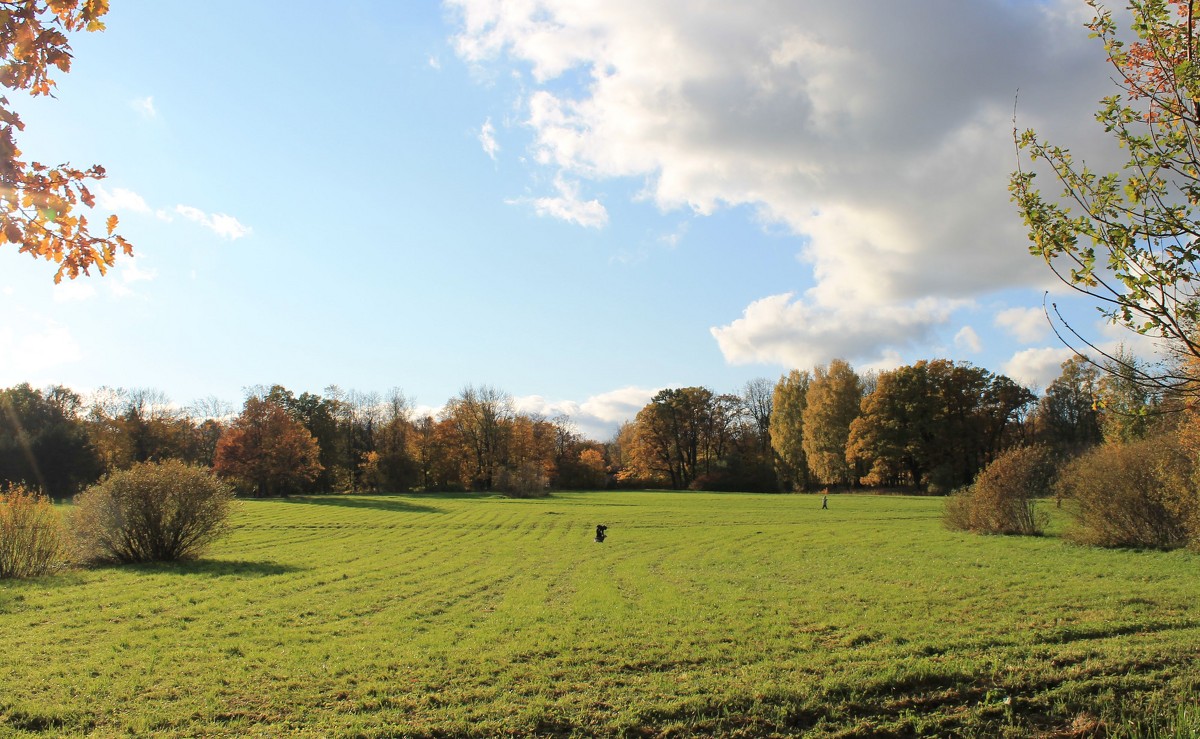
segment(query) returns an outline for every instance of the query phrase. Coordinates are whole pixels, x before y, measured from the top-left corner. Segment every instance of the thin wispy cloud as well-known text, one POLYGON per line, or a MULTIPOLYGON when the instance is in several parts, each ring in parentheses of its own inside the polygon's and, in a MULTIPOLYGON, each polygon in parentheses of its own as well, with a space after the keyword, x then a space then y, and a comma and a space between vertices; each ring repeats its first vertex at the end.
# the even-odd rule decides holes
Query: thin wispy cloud
POLYGON ((151 209, 143 197, 134 191, 119 187, 109 190, 102 186, 97 186, 95 194, 97 207, 103 210, 121 212, 149 213, 151 209))
POLYGON ((180 204, 175 207, 175 212, 186 219, 200 224, 218 235, 231 240, 235 240, 250 235, 253 229, 244 225, 234 217, 223 213, 210 214, 196 207, 180 204))
POLYGON ((135 99, 131 102, 131 106, 144 117, 148 119, 152 119, 157 118, 158 114, 157 110, 155 106, 153 96, 146 96, 148 97, 135 99))
POLYGON ((571 182, 560 176, 556 178, 554 184, 557 195, 535 198, 509 199, 508 204, 530 204, 539 216, 549 217, 590 228, 603 228, 608 222, 608 211, 598 199, 582 200, 579 194, 579 183, 571 182))
POLYGON ((494 161, 500 148, 495 136, 495 130, 489 116, 485 121, 481 128, 478 139, 485 153, 494 161))

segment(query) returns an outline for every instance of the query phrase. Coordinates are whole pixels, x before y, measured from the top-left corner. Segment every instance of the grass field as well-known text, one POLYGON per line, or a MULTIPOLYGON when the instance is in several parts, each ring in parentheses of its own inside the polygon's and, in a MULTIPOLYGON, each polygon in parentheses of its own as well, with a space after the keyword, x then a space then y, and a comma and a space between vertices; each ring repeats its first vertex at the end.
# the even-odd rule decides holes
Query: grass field
POLYGON ((981 537, 943 530, 940 499, 833 495, 825 512, 818 496, 614 492, 563 494, 537 501, 441 496, 318 497, 241 502, 232 533, 197 563, 72 571, 39 580, 0 583, 0 735, 329 736, 581 735, 686 736, 1053 735, 1186 736, 1200 724, 1200 555, 1096 550, 1069 545, 1054 536, 1037 539, 981 537), (607 543, 591 542, 597 523, 610 525, 607 543))

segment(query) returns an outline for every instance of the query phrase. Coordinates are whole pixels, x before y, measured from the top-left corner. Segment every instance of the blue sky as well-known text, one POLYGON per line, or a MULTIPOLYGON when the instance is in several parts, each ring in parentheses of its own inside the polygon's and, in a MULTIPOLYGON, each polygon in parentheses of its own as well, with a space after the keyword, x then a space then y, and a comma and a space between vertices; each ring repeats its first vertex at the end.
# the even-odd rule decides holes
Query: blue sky
POLYGON ((1008 199, 1013 103, 1020 89, 1019 123, 1107 157, 1091 112, 1109 88, 1100 52, 1081 27, 1088 10, 1077 1, 894 4, 611 2, 596 4, 549 0, 420 2, 185 3, 114 1, 105 32, 74 37, 75 63, 53 100, 13 99, 28 127, 17 141, 30 159, 107 167, 96 216, 116 212, 137 253, 109 274, 54 287, 50 264, 0 252, 0 385, 61 383, 85 392, 104 385, 157 388, 181 405, 211 395, 239 404, 246 386, 280 383, 299 393, 328 386, 383 392, 398 386, 421 407, 436 408, 468 383, 499 386, 528 410, 571 414, 587 432, 603 437, 661 387, 700 384, 722 391, 843 356, 859 368, 886 368, 934 356, 969 361, 1043 388, 1066 355, 1040 316, 1048 272, 1026 253, 1022 227, 1008 199))

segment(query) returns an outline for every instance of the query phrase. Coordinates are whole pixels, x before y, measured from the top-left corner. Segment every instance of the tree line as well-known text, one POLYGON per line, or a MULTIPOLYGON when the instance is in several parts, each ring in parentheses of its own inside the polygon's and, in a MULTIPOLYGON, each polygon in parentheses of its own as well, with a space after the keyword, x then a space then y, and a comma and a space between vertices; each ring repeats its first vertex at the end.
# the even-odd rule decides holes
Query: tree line
POLYGON ((1080 356, 1062 364, 1061 373, 1040 397, 1012 379, 972 365, 943 359, 925 360, 888 371, 860 373, 840 358, 811 370, 792 370, 772 386, 767 380, 751 381, 739 395, 720 395, 702 386, 662 390, 621 430, 610 447, 617 479, 643 486, 721 490, 810 490, 831 487, 875 487, 907 489, 943 494, 971 483, 982 469, 1009 449, 1036 444, 1046 445, 1062 458, 1073 456, 1103 441, 1130 441, 1145 437, 1164 399, 1136 380, 1140 361, 1122 349, 1116 362, 1099 366, 1080 356))
POLYGON ((209 468, 235 482, 242 493, 257 496, 334 492, 495 490, 522 496, 557 489, 604 487, 608 476, 606 445, 584 438, 567 417, 549 419, 516 411, 512 397, 494 388, 467 386, 435 417, 415 414, 411 401, 396 389, 385 395, 344 390, 332 385, 320 393, 295 393, 279 385, 251 389, 238 413, 226 402, 210 398, 182 408, 155 390, 102 388, 87 398, 61 385, 39 390, 23 383, 0 391, 0 483, 23 483, 57 497, 69 496, 106 474, 142 463, 175 459, 209 468))
POLYGON ((1080 357, 1068 361, 1041 397, 1007 377, 969 364, 942 359, 922 361, 888 371, 859 373, 842 359, 808 370, 793 370, 776 380, 754 379, 736 393, 718 393, 704 386, 662 389, 606 443, 584 437, 568 417, 547 418, 517 411, 512 396, 491 386, 466 386, 435 415, 420 415, 402 392, 364 393, 330 386, 321 393, 296 393, 280 385, 250 389, 238 413, 231 404, 211 397, 182 408, 156 390, 102 388, 86 398, 63 386, 36 389, 25 383, 0 391, 0 481, 24 484, 66 498, 106 474, 141 463, 174 459, 206 467, 235 482, 243 494, 265 496, 299 493, 402 491, 493 491, 535 496, 551 489, 593 489, 612 486, 718 490, 789 491, 862 486, 914 489, 943 493, 969 483, 991 460, 1012 447, 1040 443, 1071 454, 1105 440, 1131 440, 1143 437, 1158 399, 1123 371, 1137 361, 1122 354, 1122 364, 1105 373, 1080 357))

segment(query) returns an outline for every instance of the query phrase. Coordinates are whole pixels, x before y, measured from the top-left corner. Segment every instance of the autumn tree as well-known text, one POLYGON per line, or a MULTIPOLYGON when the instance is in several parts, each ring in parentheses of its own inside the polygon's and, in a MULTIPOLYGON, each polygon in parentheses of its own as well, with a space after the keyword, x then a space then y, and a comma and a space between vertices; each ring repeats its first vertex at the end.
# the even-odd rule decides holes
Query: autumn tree
POLYGON ((511 396, 491 386, 476 387, 468 385, 454 398, 449 401, 443 411, 443 419, 449 422, 466 452, 464 477, 474 489, 491 490, 506 458, 512 419, 515 413, 511 396))
POLYGON ((193 402, 188 411, 196 429, 195 436, 195 463, 211 469, 215 456, 216 446, 224 429, 224 423, 234 415, 234 408, 232 404, 215 396, 208 396, 193 402))
POLYGON ((299 490, 314 480, 320 472, 319 449, 316 439, 280 405, 252 394, 245 402, 242 412, 230 425, 221 437, 217 445, 214 468, 219 475, 240 479, 249 485, 259 497, 285 494, 299 490))
POLYGON ((714 393, 703 386, 661 390, 638 413, 634 422, 634 438, 630 454, 632 467, 641 478, 658 478, 674 489, 687 488, 697 476, 710 471, 713 451, 720 443, 713 435, 724 430, 714 416, 718 412, 714 393))
MULTIPOLYGON (((108 216, 101 236, 94 235, 87 216, 78 212, 78 206, 94 207, 94 196, 86 183, 105 178, 105 169, 97 164, 83 171, 66 164, 51 167, 36 161, 26 161, 17 145, 16 134, 25 127, 7 97, 0 97, 0 243, 16 244, 19 252, 58 263, 55 282, 66 276, 73 279, 95 267, 102 275, 114 264, 116 253, 132 254, 131 244, 115 233, 117 216, 108 216)), ((108 0, 8 0, 0 3, 0 84, 13 92, 26 92, 33 96, 51 96, 56 83, 51 76, 55 71, 65 73, 71 69, 72 54, 66 33, 103 30, 102 18, 108 11, 108 0)))
POLYGON ((846 459, 846 448, 852 422, 859 415, 862 396, 862 388, 858 375, 848 363, 840 359, 834 359, 827 367, 819 366, 815 368, 808 389, 802 423, 802 446, 807 464, 817 482, 823 485, 846 485, 856 480, 854 470, 846 459))
POLYGON ((1008 432, 1036 397, 1009 379, 970 365, 943 360, 921 361, 880 374, 875 391, 862 400, 861 413, 852 423, 846 451, 848 462, 863 464, 870 470, 864 481, 868 484, 926 486, 932 491, 945 492, 967 483, 1012 440, 1008 432))
POLYGON ((608 463, 605 445, 586 438, 580 433, 576 425, 568 416, 561 415, 551 419, 554 429, 554 460, 551 486, 558 489, 602 489, 608 484, 608 463))
MULTIPOLYGON (((1019 150, 1031 158, 1034 170, 1019 169, 1011 176, 1010 191, 1029 230, 1030 253, 1043 259, 1060 281, 1096 302, 1109 321, 1141 334, 1165 340, 1180 354, 1200 358, 1200 339, 1195 332, 1200 315, 1197 287, 1200 283, 1200 223, 1196 209, 1200 199, 1200 37, 1197 31, 1198 5, 1190 0, 1131 0, 1128 6, 1133 36, 1123 35, 1111 12, 1095 0, 1087 0, 1097 14, 1087 26, 1104 46, 1114 73, 1115 93, 1103 99, 1096 119, 1128 155, 1123 168, 1106 174, 1092 170, 1067 149, 1049 143, 1032 130, 1015 133, 1019 150), (1061 197, 1045 196, 1036 186, 1036 169, 1049 174, 1062 188, 1061 197)), ((1094 357, 1102 370, 1120 367, 1128 379, 1149 387, 1196 393, 1200 388, 1195 377, 1150 365, 1130 366, 1092 344, 1062 320, 1055 309, 1065 340, 1094 357)))
POLYGON ((461 490, 466 488, 461 484, 461 471, 465 466, 465 456, 453 425, 449 420, 444 419, 440 421, 430 416, 426 416, 414 422, 412 432, 407 441, 409 453, 416 467, 417 487, 422 490, 433 491, 461 490))
POLYGON ((807 392, 812 378, 808 371, 792 370, 788 375, 781 377, 774 390, 773 397, 773 409, 769 425, 772 446, 778 458, 781 478, 790 490, 803 490, 808 484, 808 465, 803 447, 804 427, 804 413, 807 403, 807 392))
POLYGON ((375 448, 371 453, 377 458, 377 488, 391 491, 408 491, 417 484, 418 467, 410 452, 409 436, 413 433, 412 401, 397 388, 393 388, 380 406, 381 415, 374 437, 375 448))
POLYGON ((196 464, 211 465, 216 439, 221 429, 218 423, 209 423, 202 429, 186 409, 173 403, 164 392, 150 388, 117 388, 101 387, 91 395, 85 423, 90 439, 103 460, 106 471, 123 469, 140 462, 177 459, 196 464))

